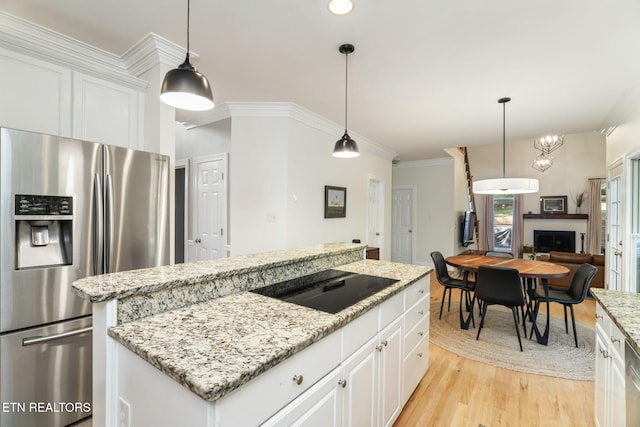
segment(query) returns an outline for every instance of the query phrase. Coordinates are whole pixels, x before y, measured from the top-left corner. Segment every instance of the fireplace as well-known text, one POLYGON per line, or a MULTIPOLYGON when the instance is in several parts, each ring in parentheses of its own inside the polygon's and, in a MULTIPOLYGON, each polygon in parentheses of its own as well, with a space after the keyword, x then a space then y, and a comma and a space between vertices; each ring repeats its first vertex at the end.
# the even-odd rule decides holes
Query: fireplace
POLYGON ((575 231, 538 230, 534 230, 534 247, 537 252, 547 253, 552 251, 567 252, 575 253, 575 231))

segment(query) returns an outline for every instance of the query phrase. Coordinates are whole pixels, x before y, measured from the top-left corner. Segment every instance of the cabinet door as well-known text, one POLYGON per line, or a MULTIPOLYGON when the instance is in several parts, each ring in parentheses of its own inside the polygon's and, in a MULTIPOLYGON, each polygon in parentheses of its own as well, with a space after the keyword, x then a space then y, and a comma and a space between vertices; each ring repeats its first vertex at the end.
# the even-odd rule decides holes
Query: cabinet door
POLYGON ((379 384, 380 384, 379 394, 380 410, 380 425, 386 426, 390 426, 400 413, 402 406, 402 382, 403 374, 402 367, 403 363, 402 340, 403 336, 402 329, 403 318, 401 317, 380 333, 380 344, 377 348, 380 354, 379 384))
POLYGON ((0 49, 0 67, 2 78, 0 78, 0 114, 2 126, 60 136, 71 137, 71 70, 5 49, 0 49))
POLYGON ((377 403, 378 352, 375 348, 378 344, 378 335, 368 342, 343 363, 344 378, 347 382, 344 391, 344 402, 343 425, 346 427, 377 426, 377 416, 378 408, 377 403))
POLYGON ((140 91, 116 84, 94 77, 75 72, 73 78, 73 91, 74 95, 73 110, 73 137, 75 138, 135 149, 143 149, 143 104, 144 94, 140 91))
POLYGON ((343 399, 343 387, 339 382, 343 375, 343 369, 339 367, 326 376, 320 381, 301 395, 262 425, 263 427, 288 426, 323 427, 337 427, 341 425, 342 421, 343 399))
POLYGON ((626 413, 625 402, 625 366, 610 358, 610 385, 611 391, 609 395, 610 397, 609 401, 611 426, 625 426, 626 413))
POLYGON ((606 343, 603 339, 600 326, 596 325, 596 359, 595 394, 595 421, 596 427, 603 427, 606 425, 605 420, 606 396, 607 370, 609 359, 606 352, 607 348, 606 343))

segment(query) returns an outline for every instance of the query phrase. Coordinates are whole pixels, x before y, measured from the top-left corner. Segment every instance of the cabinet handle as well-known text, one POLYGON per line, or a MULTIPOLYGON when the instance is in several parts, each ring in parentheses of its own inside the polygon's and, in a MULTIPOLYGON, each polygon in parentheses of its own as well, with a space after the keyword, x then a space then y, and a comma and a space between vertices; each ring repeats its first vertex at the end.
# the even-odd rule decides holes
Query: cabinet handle
POLYGON ((622 342, 621 341, 621 339, 619 338, 617 338, 613 336, 611 336, 611 338, 610 338, 612 343, 622 342))
POLYGON ((303 375, 294 375, 293 377, 293 381, 296 382, 297 385, 300 385, 303 381, 303 375))
POLYGON ((420 358, 424 357, 423 356, 423 354, 421 353, 417 353, 417 356, 420 358))
POLYGON ((383 350, 383 346, 381 345, 379 345, 375 347, 377 351, 381 352, 383 350))
POLYGON ((604 358, 608 358, 609 356, 609 352, 607 350, 601 349, 600 350, 600 351, 604 358))
POLYGON ((386 340, 381 343, 386 347, 388 345, 388 341, 386 340))
POLYGON ((422 316, 423 314, 424 316, 424 311, 423 310, 419 310, 417 313, 422 316))
POLYGON ((423 336, 423 332, 421 331, 417 333, 419 334, 418 335, 421 337, 423 336))
POLYGON ((344 388, 347 386, 347 380, 343 379, 338 381, 338 384, 344 388))
POLYGON ((424 294, 425 290, 424 292, 424 289, 420 289, 419 288, 418 293, 423 294, 424 294))
POLYGON ((596 314, 595 316, 596 320, 599 319, 603 319, 603 316, 599 314, 596 314))

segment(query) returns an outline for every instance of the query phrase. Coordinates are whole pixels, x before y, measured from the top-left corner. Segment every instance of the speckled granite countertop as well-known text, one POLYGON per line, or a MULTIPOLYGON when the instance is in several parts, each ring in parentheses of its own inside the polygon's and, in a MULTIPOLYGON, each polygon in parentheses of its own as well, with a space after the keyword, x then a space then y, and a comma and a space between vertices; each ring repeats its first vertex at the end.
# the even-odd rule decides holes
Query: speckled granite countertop
POLYGON ((236 256, 192 263, 163 266, 88 277, 75 281, 72 287, 73 292, 93 303, 107 301, 116 298, 120 299, 137 294, 154 292, 162 289, 173 288, 205 282, 209 282, 230 276, 244 274, 259 271, 267 267, 271 268, 302 263, 306 261, 315 260, 323 257, 349 253, 355 250, 364 250, 367 246, 363 244, 339 243, 327 243, 307 247, 236 256))
POLYGON ((634 293, 607 290, 603 289, 594 288, 589 291, 601 305, 610 317, 625 336, 636 352, 640 353, 640 294, 634 293))
POLYGON ((207 401, 215 401, 265 371, 353 320, 429 273, 430 268, 380 261, 362 260, 335 268, 346 271, 399 279, 397 283, 336 314, 330 314, 248 292, 243 292, 225 296, 182 308, 154 315, 140 320, 123 323, 109 330, 110 336, 160 370, 207 401))

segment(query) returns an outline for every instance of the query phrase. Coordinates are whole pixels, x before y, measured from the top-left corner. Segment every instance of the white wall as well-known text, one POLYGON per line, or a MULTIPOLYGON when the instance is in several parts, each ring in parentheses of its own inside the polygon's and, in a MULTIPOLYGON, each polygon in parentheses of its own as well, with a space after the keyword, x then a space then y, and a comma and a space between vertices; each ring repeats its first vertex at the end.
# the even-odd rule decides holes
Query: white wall
MULTIPOLYGON (((533 140, 511 142, 507 142, 506 155, 506 177, 538 178, 540 185, 538 193, 524 195, 524 212, 540 213, 540 196, 568 196, 568 213, 576 213, 574 198, 576 194, 588 189, 588 178, 604 178, 606 174, 606 144, 604 135, 597 132, 588 132, 575 134, 565 135, 564 145, 550 155, 555 158, 553 166, 543 173, 531 168, 533 161, 540 152, 533 147, 533 140)), ((500 177, 502 173, 502 143, 468 147, 471 171, 474 180, 500 177)), ((556 230, 576 230, 576 251, 580 251, 580 233, 586 232, 586 220, 525 220, 523 243, 533 243, 533 229, 556 230)), ((477 211, 482 213, 483 197, 477 197, 477 211)), ((587 205, 582 205, 585 212, 587 205)))
POLYGON ((412 186, 416 188, 416 210, 415 226, 413 232, 416 250, 415 259, 417 264, 424 265, 432 265, 430 254, 434 251, 440 251, 445 257, 459 253, 456 240, 458 231, 459 212, 456 211, 455 168, 454 160, 450 158, 444 158, 435 160, 411 162, 401 162, 393 167, 393 187, 412 186))
POLYGON ((176 121, 175 126, 176 139, 175 154, 176 160, 184 160, 202 156, 230 152, 231 140, 231 119, 227 118, 204 126, 188 129, 176 121))
POLYGON ((289 191, 287 197, 289 209, 288 238, 288 246, 293 247, 315 243, 360 239, 363 243, 367 243, 367 217, 368 177, 384 182, 384 227, 382 239, 384 243, 381 248, 381 258, 390 259, 391 219, 391 161, 368 151, 364 144, 360 144, 360 156, 353 159, 339 159, 331 155, 335 143, 341 135, 330 133, 295 120, 290 120, 289 162, 289 191), (346 218, 324 218, 324 185, 347 187, 347 201, 346 218))
POLYGON ((393 155, 380 150, 369 141, 359 140, 360 136, 352 135, 360 144, 361 157, 353 159, 337 159, 331 155, 335 142, 342 134, 341 127, 295 105, 286 103, 229 103, 227 118, 187 130, 181 125, 177 125, 176 158, 181 159, 229 151, 229 242, 232 255, 296 247, 329 242, 349 242, 354 238, 366 243, 368 178, 384 182, 384 198, 381 258, 390 259, 391 209, 391 159, 393 155), (347 218, 324 219, 324 185, 347 187, 347 218))

